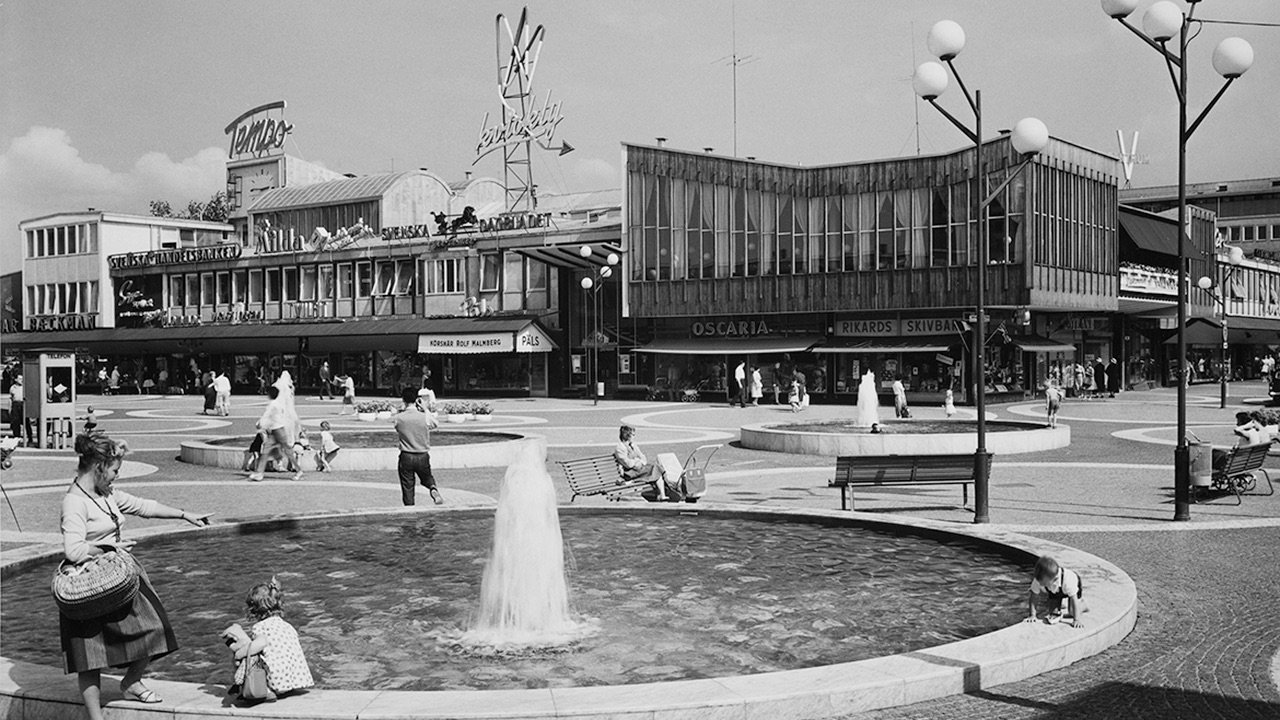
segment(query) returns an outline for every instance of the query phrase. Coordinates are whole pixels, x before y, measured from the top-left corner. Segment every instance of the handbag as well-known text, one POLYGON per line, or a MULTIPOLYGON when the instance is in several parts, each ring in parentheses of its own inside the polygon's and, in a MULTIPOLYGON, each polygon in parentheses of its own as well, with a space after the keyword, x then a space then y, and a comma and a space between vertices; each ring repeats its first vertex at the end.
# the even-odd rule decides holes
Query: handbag
POLYGON ((260 655, 245 657, 241 662, 246 664, 244 679, 239 688, 239 699, 249 701, 260 701, 270 699, 275 697, 268 685, 267 674, 267 668, 260 655))
POLYGON ((51 583, 51 590, 62 614, 74 620, 85 620, 104 616, 132 603, 138 592, 140 584, 141 568, 131 554, 123 550, 114 549, 90 558, 81 564, 73 564, 64 560, 55 571, 51 583))

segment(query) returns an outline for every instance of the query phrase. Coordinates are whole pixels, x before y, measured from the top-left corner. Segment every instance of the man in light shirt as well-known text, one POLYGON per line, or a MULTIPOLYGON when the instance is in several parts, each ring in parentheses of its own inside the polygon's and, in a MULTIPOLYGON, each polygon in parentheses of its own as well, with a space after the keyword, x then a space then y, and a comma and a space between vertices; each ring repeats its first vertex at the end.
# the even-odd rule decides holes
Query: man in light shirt
POLYGON ((436 505, 445 503, 436 486, 430 463, 430 431, 438 427, 438 422, 430 407, 424 407, 428 398, 418 396, 418 389, 410 387, 403 390, 402 397, 405 407, 395 418, 395 428, 398 437, 400 453, 398 458, 397 471, 402 493, 402 501, 405 506, 415 505, 415 479, 430 491, 430 496, 436 505))

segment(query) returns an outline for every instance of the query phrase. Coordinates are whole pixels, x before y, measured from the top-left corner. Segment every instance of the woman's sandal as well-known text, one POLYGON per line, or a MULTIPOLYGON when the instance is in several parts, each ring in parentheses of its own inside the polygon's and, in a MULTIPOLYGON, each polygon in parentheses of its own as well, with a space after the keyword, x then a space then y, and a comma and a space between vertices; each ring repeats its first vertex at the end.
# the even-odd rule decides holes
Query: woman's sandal
POLYGON ((138 686, 142 689, 138 691, 129 690, 121 688, 125 700, 139 702, 145 704, 154 704, 163 702, 163 699, 152 690, 143 686, 138 686))

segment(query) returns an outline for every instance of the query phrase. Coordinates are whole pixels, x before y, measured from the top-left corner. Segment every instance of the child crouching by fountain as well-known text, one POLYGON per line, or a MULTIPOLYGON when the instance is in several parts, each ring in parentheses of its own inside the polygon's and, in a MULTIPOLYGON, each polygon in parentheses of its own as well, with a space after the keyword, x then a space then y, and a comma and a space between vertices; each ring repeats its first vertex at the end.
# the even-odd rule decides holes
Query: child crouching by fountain
POLYGON ((1073 571, 1061 567, 1054 558, 1046 555, 1039 558, 1036 563, 1028 597, 1029 616, 1024 622, 1035 622, 1042 620, 1048 624, 1055 624, 1063 619, 1062 604, 1066 600, 1071 625, 1076 628, 1083 628, 1083 623, 1079 615, 1087 610, 1083 600, 1083 582, 1079 575, 1073 571))
POLYGON ((283 592, 277 579, 273 576, 270 582, 253 586, 246 595, 246 618, 253 622, 247 634, 240 624, 234 624, 223 631, 222 636, 234 653, 237 665, 230 694, 247 700, 262 700, 280 696, 314 686, 314 681, 300 644, 295 628, 282 618, 283 606, 283 592), (265 674, 265 693, 262 692, 262 678, 265 674))

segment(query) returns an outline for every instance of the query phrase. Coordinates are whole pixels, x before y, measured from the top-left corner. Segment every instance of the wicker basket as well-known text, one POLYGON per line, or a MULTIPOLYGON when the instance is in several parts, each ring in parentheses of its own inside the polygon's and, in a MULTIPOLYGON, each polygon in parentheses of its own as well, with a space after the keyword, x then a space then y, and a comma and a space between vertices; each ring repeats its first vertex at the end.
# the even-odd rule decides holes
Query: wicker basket
POLYGON ((140 567, 130 553, 120 550, 111 550, 77 565, 64 561, 54 573, 51 588, 57 604, 63 615, 75 620, 85 620, 107 615, 131 603, 137 594, 140 583, 140 567))

